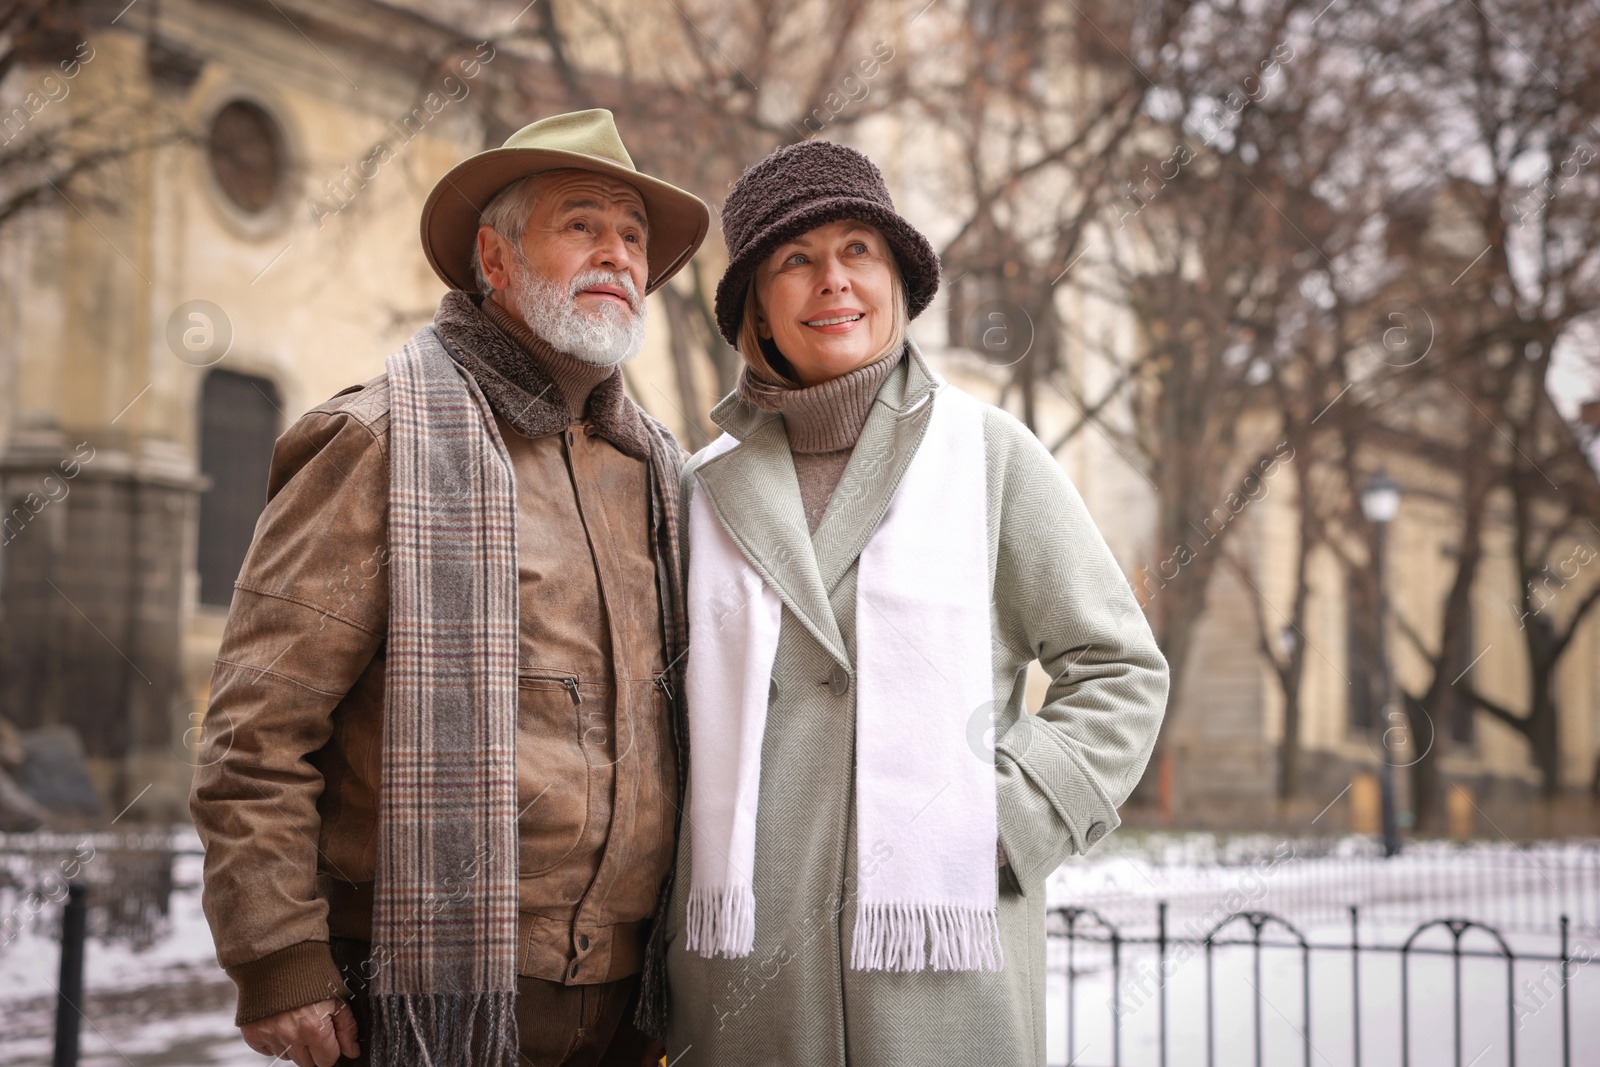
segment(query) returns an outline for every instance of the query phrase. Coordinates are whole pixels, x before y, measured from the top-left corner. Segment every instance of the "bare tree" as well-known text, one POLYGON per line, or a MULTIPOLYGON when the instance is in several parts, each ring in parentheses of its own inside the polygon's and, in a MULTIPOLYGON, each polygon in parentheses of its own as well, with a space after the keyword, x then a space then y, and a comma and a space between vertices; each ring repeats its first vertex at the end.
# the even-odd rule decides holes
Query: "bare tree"
POLYGON ((1508 505, 1518 589, 1510 608, 1516 616, 1527 670, 1522 710, 1486 696, 1463 671, 1452 683, 1453 690, 1520 734, 1527 742, 1545 797, 1553 797, 1561 790, 1560 708, 1556 699, 1556 671, 1578 631, 1600 599, 1600 585, 1593 566, 1600 557, 1600 492, 1577 437, 1555 409, 1543 388, 1549 356, 1541 350, 1531 359, 1511 362, 1516 377, 1498 415, 1497 426, 1509 439, 1497 471, 1508 505))
MULTIPOLYGON (((940 250, 950 290, 951 341, 1009 370, 1000 402, 1015 397, 1024 423, 1038 430, 1038 395, 1049 390, 1073 400, 1067 356, 1068 335, 1060 310, 1064 276, 1088 249, 1097 220, 1123 160, 1125 146, 1147 123, 1146 104, 1163 60, 1190 2, 1175 0, 1131 8, 1102 2, 1065 6, 1029 0, 1006 4, 949 4, 932 21, 931 62, 922 62, 911 86, 912 121, 928 129, 934 143, 949 146, 952 165, 937 181, 939 202, 954 215, 955 231, 940 250)), ((1071 435, 1046 444, 1059 451, 1071 435)))
MULTIPOLYGON (((1274 606, 1256 589, 1257 642, 1284 691, 1285 727, 1279 750, 1279 796, 1295 794, 1304 634, 1285 651, 1274 648, 1273 618, 1300 631, 1306 597, 1306 553, 1331 544, 1371 587, 1372 527, 1359 515, 1358 492, 1384 453, 1407 453, 1440 472, 1458 519, 1437 632, 1422 635, 1402 612, 1395 621, 1426 663, 1425 681, 1401 694, 1412 726, 1412 791, 1420 823, 1433 826, 1439 814, 1438 725, 1449 722, 1469 687, 1454 682, 1471 663, 1471 597, 1485 561, 1497 494, 1511 493, 1511 526, 1534 526, 1518 544, 1524 591, 1592 512, 1594 477, 1575 438, 1549 404, 1546 382, 1552 355, 1600 307, 1600 267, 1593 240, 1600 189, 1586 166, 1596 158, 1582 129, 1596 90, 1593 14, 1562 3, 1396 5, 1379 1, 1319 11, 1315 38, 1297 45, 1282 91, 1248 108, 1187 175, 1133 189, 1123 212, 1137 235, 1119 278, 1156 361, 1131 377, 1146 384, 1127 443, 1151 461, 1164 536, 1190 546, 1183 524, 1213 511, 1228 483, 1214 472, 1239 469, 1232 424, 1245 412, 1269 403, 1298 470, 1298 543, 1290 603, 1274 606)), ((1532 678, 1524 712, 1479 704, 1529 737, 1541 773, 1556 767, 1552 666, 1592 602, 1573 593, 1569 626, 1556 636, 1530 625, 1524 633, 1532 678)), ((1160 593, 1169 605, 1151 613, 1178 678, 1217 555, 1192 550, 1160 593)), ((1204 70, 1227 70, 1215 42, 1247 40, 1247 28, 1222 20, 1189 55, 1204 70)), ((1292 32, 1294 11, 1286 6, 1279 32, 1292 32)), ((1188 115, 1204 88, 1175 110, 1188 115)))
POLYGON ((106 210, 116 210, 118 198, 102 181, 121 162, 146 151, 194 137, 178 117, 161 107, 148 107, 133 99, 113 97, 109 107, 83 110, 65 104, 84 69, 96 60, 85 3, 76 1, 14 0, 0 4, 0 83, 13 89, 0 104, 0 229, 44 204, 68 198, 106 210))
MULTIPOLYGON (((1432 192, 1441 239, 1402 249, 1433 282, 1416 296, 1450 340, 1430 377, 1454 406, 1455 425, 1466 428, 1440 460, 1459 473, 1457 572, 1447 594, 1441 631, 1431 640, 1413 636, 1432 668, 1429 683, 1405 695, 1419 726, 1445 722, 1462 693, 1527 737, 1548 795, 1560 784, 1552 671, 1590 604, 1579 600, 1565 630, 1558 633, 1550 616, 1538 609, 1522 631, 1530 682, 1526 706, 1519 714, 1488 699, 1462 678, 1476 652, 1459 640, 1470 614, 1470 598, 1495 500, 1507 498, 1525 610, 1533 609, 1528 584, 1570 546, 1575 528, 1596 517, 1593 473, 1571 431, 1551 406, 1547 381, 1554 355, 1592 325, 1600 302, 1600 248, 1594 240, 1600 216, 1600 183, 1594 172, 1597 136, 1591 119, 1600 96, 1600 15, 1589 5, 1563 0, 1503 0, 1465 5, 1442 2, 1396 8, 1381 62, 1404 74, 1405 92, 1415 100, 1408 137, 1429 144, 1437 169, 1412 188, 1432 192)), ((1439 811, 1438 746, 1418 737, 1423 753, 1412 773, 1419 825, 1436 824, 1439 811)), ((1449 443, 1422 432, 1432 447, 1449 443)))
MULTIPOLYGON (((1119 369, 1112 389, 1127 391, 1122 417, 1107 395, 1071 399, 1138 465, 1152 486, 1155 506, 1153 553, 1134 580, 1173 674, 1173 691, 1181 705, 1192 645, 1206 608, 1208 591, 1241 515, 1280 461, 1300 467, 1300 535, 1293 602, 1286 608, 1269 602, 1246 568, 1233 568, 1251 587, 1260 644, 1285 692, 1285 737, 1280 749, 1279 790, 1286 797, 1296 792, 1301 677, 1304 669, 1305 558, 1320 541, 1320 521, 1306 475, 1326 426, 1312 426, 1343 380, 1337 337, 1365 303, 1367 285, 1351 263, 1374 204, 1341 175, 1360 150, 1361 115, 1369 103, 1357 84, 1345 108, 1331 113, 1316 104, 1348 58, 1348 47, 1335 47, 1335 18, 1316 25, 1317 6, 1288 0, 1247 14, 1226 5, 1195 4, 1174 28, 1173 49, 1147 102, 1141 130, 1123 144, 1115 162, 1127 177, 1110 184, 1099 207, 1111 221, 1104 260, 1112 280, 1102 295, 1125 308, 1140 333, 1132 353, 1082 337, 1083 347, 1119 369), (1285 626, 1298 638, 1280 658, 1278 636, 1285 626)), ((1161 742, 1137 796, 1148 800, 1166 754, 1161 742)))

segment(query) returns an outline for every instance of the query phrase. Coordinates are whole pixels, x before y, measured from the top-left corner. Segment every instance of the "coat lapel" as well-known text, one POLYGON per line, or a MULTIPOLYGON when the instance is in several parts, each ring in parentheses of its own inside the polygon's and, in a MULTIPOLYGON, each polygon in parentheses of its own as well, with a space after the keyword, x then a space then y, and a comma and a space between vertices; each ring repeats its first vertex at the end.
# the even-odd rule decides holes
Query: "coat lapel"
POLYGON ((741 442, 739 446, 701 464, 696 471, 697 492, 704 493, 725 530, 753 567, 814 636, 840 663, 848 666, 849 659, 818 570, 807 527, 795 471, 781 417, 753 411, 731 396, 713 411, 713 418, 741 442), (746 410, 729 410, 731 401, 746 410))
POLYGON ((931 397, 939 385, 913 341, 907 357, 885 382, 869 413, 855 447, 812 540, 823 587, 831 593, 851 567, 880 524, 928 427, 932 410, 931 397))

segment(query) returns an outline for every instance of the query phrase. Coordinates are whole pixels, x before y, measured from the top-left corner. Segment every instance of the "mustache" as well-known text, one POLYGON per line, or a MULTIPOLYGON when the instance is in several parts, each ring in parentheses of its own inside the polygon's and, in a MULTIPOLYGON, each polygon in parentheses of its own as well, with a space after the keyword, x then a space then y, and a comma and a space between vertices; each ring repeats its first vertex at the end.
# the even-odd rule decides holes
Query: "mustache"
POLYGON ((630 275, 625 272, 616 273, 597 269, 584 272, 574 278, 570 286, 569 296, 574 299, 584 289, 599 285, 612 285, 623 290, 627 298, 631 312, 637 313, 640 309, 641 297, 630 275))

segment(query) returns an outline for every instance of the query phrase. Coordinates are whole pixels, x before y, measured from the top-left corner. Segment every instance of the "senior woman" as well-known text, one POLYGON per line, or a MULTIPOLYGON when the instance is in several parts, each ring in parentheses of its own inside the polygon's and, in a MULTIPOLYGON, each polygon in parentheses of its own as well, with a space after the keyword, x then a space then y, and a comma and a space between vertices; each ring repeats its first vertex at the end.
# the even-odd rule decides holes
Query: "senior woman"
POLYGON ((682 484, 688 534, 690 792, 665 931, 670 1013, 667 1048, 674 1065, 816 1065, 1044 1064, 1045 878, 1068 856, 1087 850, 1118 824, 1117 810, 1147 761, 1166 702, 1167 668, 1129 586, 1075 490, 1048 452, 1016 419, 955 389, 932 371, 905 330, 938 290, 939 263, 927 240, 896 212, 877 168, 859 152, 820 140, 781 148, 739 179, 722 209, 731 262, 717 292, 717 324, 746 362, 738 388, 711 412, 725 434, 690 461, 682 484), (1027 666, 1037 658, 1052 677, 1042 710, 1030 716, 1022 706, 1027 666))

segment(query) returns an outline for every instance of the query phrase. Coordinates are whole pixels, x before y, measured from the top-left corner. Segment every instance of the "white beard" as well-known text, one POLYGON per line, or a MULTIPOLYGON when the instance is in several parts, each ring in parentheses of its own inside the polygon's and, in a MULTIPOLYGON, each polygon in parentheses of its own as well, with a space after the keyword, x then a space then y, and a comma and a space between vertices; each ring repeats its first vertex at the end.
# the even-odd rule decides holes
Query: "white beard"
POLYGON ((534 274, 519 253, 517 274, 507 292, 514 308, 533 333, 557 350, 592 365, 606 367, 625 363, 638 355, 645 337, 647 308, 627 272, 587 271, 574 278, 569 289, 564 290, 544 276, 534 274), (578 291, 596 284, 616 285, 625 290, 632 308, 623 308, 607 303, 590 312, 575 304, 578 291))

